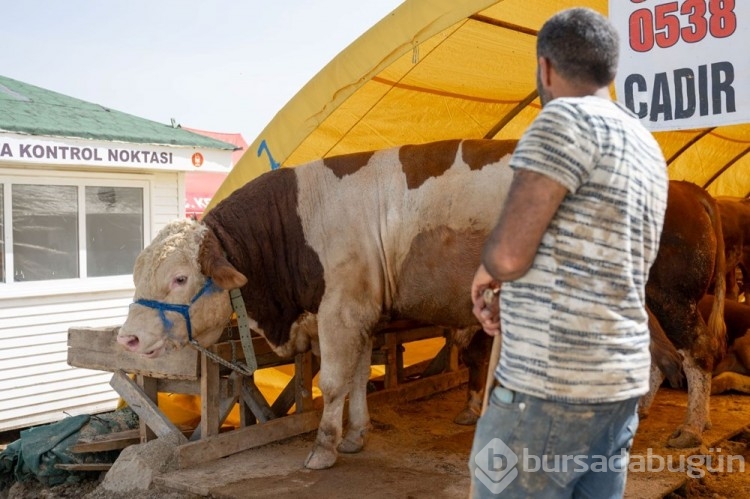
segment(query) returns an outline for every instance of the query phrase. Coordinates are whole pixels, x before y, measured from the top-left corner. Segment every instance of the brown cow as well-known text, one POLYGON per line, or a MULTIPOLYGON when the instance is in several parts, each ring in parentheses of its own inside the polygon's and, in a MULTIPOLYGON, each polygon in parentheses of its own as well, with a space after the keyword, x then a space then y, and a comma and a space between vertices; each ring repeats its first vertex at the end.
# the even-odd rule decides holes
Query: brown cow
MULTIPOLYGON (((683 369, 688 383, 688 407, 685 421, 667 441, 670 446, 680 448, 700 446, 703 430, 710 427, 709 408, 712 372, 717 361, 723 357, 726 347, 726 334, 723 317, 725 286, 725 256, 721 223, 717 203, 705 190, 694 184, 682 181, 670 181, 664 227, 656 260, 652 267, 646 287, 647 304, 670 340, 683 357, 683 369), (698 311, 698 302, 705 295, 714 275, 718 276, 714 284, 715 299, 707 324, 698 311)), ((664 378, 660 371, 652 369, 651 390, 640 403, 646 412, 664 378)))
POLYGON ((725 245, 726 259, 726 271, 727 297, 733 300, 738 300, 738 293, 744 295, 746 301, 750 300, 750 199, 745 198, 724 196, 715 198, 720 210, 725 245), (742 289, 738 289, 736 278, 737 268, 742 274, 742 289))
POLYGON ((456 329, 477 329, 469 291, 484 240, 497 218, 513 175, 507 164, 516 142, 503 141, 457 140, 328 158, 291 169, 284 168, 263 174, 223 200, 199 222, 182 221, 169 224, 137 258, 134 271, 136 301, 120 331, 118 341, 129 350, 153 357, 187 342, 189 333, 204 347, 216 342, 231 312, 228 290, 240 287, 253 329, 262 334, 277 353, 287 356, 313 348, 321 356, 320 385, 325 403, 316 441, 304 465, 318 469, 333 465, 339 452, 361 451, 369 421, 365 391, 370 372, 371 332, 388 319, 408 319, 456 329), (342 419, 346 395, 349 399, 349 426, 342 440, 342 419))

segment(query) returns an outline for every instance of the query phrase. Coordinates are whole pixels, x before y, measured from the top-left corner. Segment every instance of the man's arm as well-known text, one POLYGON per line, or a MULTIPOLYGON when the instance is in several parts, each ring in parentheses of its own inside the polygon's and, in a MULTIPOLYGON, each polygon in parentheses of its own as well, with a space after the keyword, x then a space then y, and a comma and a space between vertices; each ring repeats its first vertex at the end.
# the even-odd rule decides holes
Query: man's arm
POLYGON ((529 269, 534 259, 543 236, 549 224, 568 191, 566 187, 546 175, 522 169, 515 172, 508 196, 501 214, 484 247, 482 262, 488 273, 497 281, 510 281, 523 276, 529 269))

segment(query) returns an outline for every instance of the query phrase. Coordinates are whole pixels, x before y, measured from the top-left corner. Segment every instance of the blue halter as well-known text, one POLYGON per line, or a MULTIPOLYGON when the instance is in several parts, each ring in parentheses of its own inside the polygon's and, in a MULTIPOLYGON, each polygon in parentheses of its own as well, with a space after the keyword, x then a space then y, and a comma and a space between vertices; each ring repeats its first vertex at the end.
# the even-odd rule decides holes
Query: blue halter
POLYGON ((165 312, 177 312, 185 318, 189 342, 193 342, 192 333, 192 327, 189 312, 190 306, 198 300, 201 296, 222 290, 220 287, 216 286, 209 276, 203 286, 191 300, 189 304, 175 304, 145 299, 139 299, 134 301, 134 303, 160 311, 159 316, 166 331, 170 331, 174 324, 166 315, 165 312))

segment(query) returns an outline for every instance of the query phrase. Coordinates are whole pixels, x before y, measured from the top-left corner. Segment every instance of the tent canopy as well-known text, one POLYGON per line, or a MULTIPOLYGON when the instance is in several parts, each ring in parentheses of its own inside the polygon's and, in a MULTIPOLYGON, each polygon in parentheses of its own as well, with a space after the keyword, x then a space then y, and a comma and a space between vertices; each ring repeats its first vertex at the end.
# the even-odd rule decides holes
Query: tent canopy
MULTIPOLYGON (((538 0, 530 9, 528 0, 429 0, 407 0, 333 59, 288 102, 248 148, 212 200, 209 208, 251 179, 274 167, 299 165, 321 157, 452 138, 518 139, 541 108, 535 88, 536 57, 535 52, 536 33, 547 18, 562 9, 584 5, 607 15, 607 0, 538 0)), ((670 178, 687 180, 707 188, 712 195, 750 196, 750 124, 654 133, 668 161, 670 178)))

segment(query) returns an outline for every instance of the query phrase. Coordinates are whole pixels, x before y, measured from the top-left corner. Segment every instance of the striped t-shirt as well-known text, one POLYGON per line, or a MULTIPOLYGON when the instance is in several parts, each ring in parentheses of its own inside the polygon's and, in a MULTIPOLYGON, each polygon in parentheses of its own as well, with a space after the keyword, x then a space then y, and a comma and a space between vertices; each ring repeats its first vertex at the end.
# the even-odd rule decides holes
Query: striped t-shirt
POLYGON ((502 350, 496 376, 507 388, 546 399, 575 403, 611 402, 640 396, 648 391, 650 363, 649 336, 645 306, 645 286, 650 268, 656 257, 666 208, 668 182, 665 160, 657 142, 629 111, 606 99, 591 96, 578 98, 557 98, 548 103, 520 140, 511 160, 511 167, 541 173, 561 183, 569 191, 543 237, 530 270, 523 277, 501 284, 501 308, 502 350))

